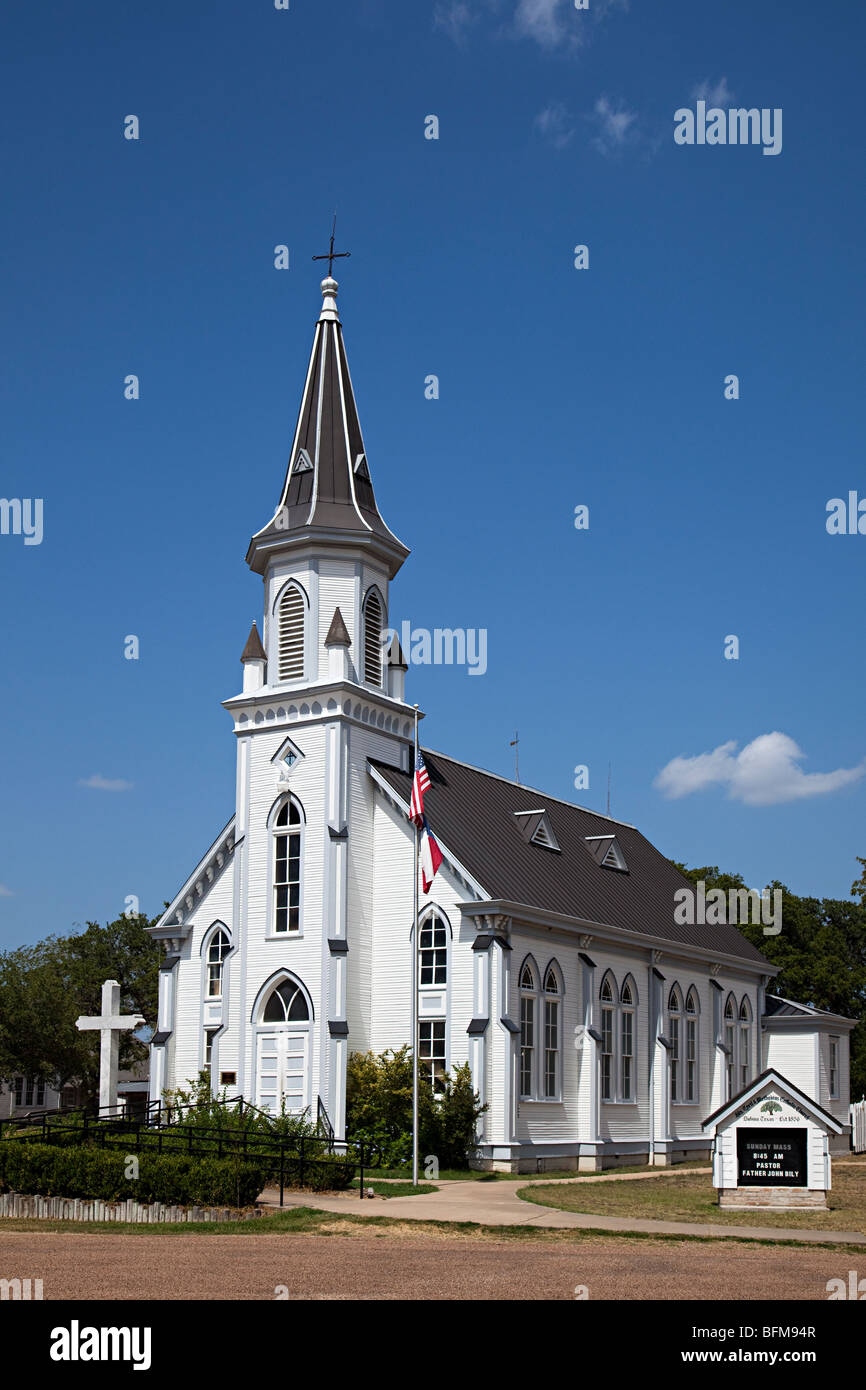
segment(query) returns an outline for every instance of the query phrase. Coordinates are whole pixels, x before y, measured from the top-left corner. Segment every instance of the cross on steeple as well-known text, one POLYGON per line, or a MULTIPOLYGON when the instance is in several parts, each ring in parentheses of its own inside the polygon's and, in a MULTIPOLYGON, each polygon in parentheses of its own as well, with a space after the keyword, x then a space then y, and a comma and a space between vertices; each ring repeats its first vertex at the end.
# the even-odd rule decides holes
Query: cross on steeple
POLYGON ((329 262, 328 274, 330 278, 332 274, 332 264, 334 259, 349 257, 351 252, 338 253, 334 251, 334 247, 336 220, 336 212, 333 221, 329 252, 319 255, 315 255, 311 258, 315 261, 327 259, 329 262))

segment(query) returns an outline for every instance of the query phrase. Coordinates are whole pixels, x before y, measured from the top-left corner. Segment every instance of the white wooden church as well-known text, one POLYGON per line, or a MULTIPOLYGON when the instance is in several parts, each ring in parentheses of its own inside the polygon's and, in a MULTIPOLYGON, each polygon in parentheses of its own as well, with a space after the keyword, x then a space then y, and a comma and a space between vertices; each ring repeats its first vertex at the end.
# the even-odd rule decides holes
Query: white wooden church
MULTIPOLYGON (((243 655, 243 690, 223 703, 233 722, 236 747, 236 808, 151 933, 164 944, 158 1023, 150 1054, 152 1099, 209 1069, 213 1085, 270 1110, 324 1107, 338 1137, 344 1135, 346 1062, 350 1051, 383 1051, 412 1041, 413 831, 409 821, 414 714, 405 696, 406 664, 397 642, 383 643, 393 582, 409 552, 380 516, 354 397, 336 302, 337 282, 328 275, 285 481, 274 516, 250 541, 246 562, 263 580, 263 623, 251 631, 243 655)), ((437 1086, 445 1070, 468 1061, 483 1103, 478 1160, 482 1165, 527 1170, 576 1167, 592 1170, 619 1162, 668 1163, 708 1152, 701 1120, 773 1065, 842 1122, 848 1119, 848 1038, 852 1022, 779 999, 768 992, 775 970, 733 926, 676 926, 674 896, 685 880, 636 828, 425 749, 428 819, 445 858, 419 913, 419 1055, 422 1072, 437 1086)))

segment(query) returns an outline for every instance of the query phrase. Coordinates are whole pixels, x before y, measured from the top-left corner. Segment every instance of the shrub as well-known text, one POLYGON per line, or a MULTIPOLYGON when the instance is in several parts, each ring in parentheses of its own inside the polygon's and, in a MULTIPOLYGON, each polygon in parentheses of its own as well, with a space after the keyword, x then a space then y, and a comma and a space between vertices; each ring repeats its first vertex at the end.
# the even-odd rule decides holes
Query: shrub
MULTIPOLYGON (((410 1048, 406 1046, 376 1056, 371 1052, 350 1054, 347 1073, 347 1138, 353 1139, 365 1138, 382 1146, 382 1166, 405 1166, 411 1158, 412 1103, 412 1057, 410 1048)), ((485 1110, 472 1086, 470 1067, 465 1064, 446 1074, 443 1090, 437 1095, 423 1078, 419 1085, 419 1144, 421 1157, 431 1154, 436 1156, 442 1168, 463 1167, 474 1147, 478 1119, 485 1110)))
POLYGON ((180 1155, 138 1154, 139 1178, 126 1178, 127 1154, 85 1145, 75 1147, 28 1143, 1 1142, 0 1147, 0 1191, 114 1201, 132 1198, 141 1202, 161 1202, 166 1204, 245 1207, 254 1203, 266 1182, 268 1164, 233 1158, 199 1158, 180 1155))

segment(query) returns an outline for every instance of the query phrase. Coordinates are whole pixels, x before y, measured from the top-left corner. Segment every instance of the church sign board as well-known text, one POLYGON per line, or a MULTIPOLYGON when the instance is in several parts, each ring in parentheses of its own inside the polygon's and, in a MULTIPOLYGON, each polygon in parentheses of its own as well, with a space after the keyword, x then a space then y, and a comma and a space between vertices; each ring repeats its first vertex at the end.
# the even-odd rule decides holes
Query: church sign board
POLYGON ((704 1132, 713 1134, 713 1182, 719 1193, 719 1205, 730 1208, 797 1207, 826 1208, 831 1182, 829 1135, 841 1132, 843 1125, 777 1072, 771 1069, 757 1078, 704 1122, 704 1132))

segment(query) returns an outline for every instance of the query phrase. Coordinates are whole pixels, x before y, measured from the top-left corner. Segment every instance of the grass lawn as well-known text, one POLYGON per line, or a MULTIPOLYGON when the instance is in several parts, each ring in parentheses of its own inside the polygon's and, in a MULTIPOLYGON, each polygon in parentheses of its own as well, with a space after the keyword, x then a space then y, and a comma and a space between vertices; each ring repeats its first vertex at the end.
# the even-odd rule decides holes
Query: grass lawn
POLYGON ((618 1183, 614 1182, 581 1183, 567 1186, 536 1184, 522 1189, 519 1194, 525 1200, 545 1206, 579 1213, 655 1220, 822 1230, 862 1231, 866 1243, 866 1161, 835 1163, 829 1211, 780 1210, 734 1211, 719 1209, 709 1174, 671 1174, 645 1182, 618 1183))
MULTIPOLYGON (((580 1175, 573 1169, 538 1173, 515 1173, 482 1171, 475 1169, 441 1169, 437 1176, 437 1181, 518 1181, 522 1183, 548 1182, 558 1179, 572 1179, 580 1175)), ((627 1173, 658 1171, 645 1163, 639 1165, 618 1167, 607 1171, 606 1177, 627 1173)), ((376 1178, 400 1178, 408 1180, 412 1176, 409 1169, 376 1169, 376 1178)), ((709 1166, 704 1162, 693 1166, 709 1166)))

